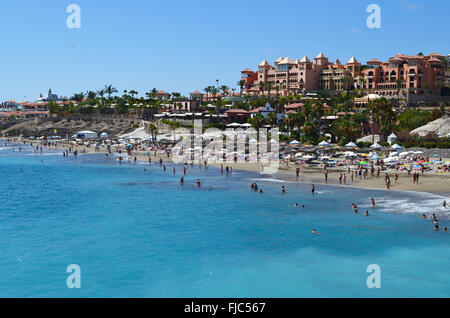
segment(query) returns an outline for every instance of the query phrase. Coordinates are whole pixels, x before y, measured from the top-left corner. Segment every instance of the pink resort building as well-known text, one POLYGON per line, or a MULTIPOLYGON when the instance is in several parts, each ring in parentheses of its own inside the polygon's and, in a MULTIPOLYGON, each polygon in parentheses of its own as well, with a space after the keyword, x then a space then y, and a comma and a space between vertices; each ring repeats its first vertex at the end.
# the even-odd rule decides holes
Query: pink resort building
POLYGON ((335 64, 331 62, 322 52, 311 61, 306 55, 300 60, 298 59, 294 61, 288 57, 281 57, 275 61, 273 65, 269 64, 267 60, 264 60, 259 64, 256 73, 247 68, 241 72, 241 79, 247 81, 246 92, 251 95, 263 95, 267 94, 284 96, 302 93, 305 91, 317 91, 322 89, 331 90, 344 90, 348 84, 353 88, 355 80, 361 74, 361 64, 353 57, 343 66, 338 59, 335 64), (342 80, 348 77, 348 81, 342 80))
POLYGON ((367 62, 368 66, 363 72, 365 88, 373 93, 386 97, 414 99, 426 99, 427 96, 432 97, 441 94, 441 88, 444 84, 445 78, 445 67, 444 62, 445 56, 435 53, 425 56, 416 55, 412 56, 399 53, 386 62, 382 62, 374 58, 367 62))

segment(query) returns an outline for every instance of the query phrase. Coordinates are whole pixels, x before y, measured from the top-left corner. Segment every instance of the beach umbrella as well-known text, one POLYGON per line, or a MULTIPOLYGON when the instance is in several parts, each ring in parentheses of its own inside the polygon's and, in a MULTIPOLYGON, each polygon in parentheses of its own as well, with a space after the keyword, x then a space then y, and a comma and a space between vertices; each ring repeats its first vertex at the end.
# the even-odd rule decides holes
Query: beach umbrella
POLYGON ((290 141, 290 145, 296 145, 301 144, 299 141, 295 140, 291 142, 290 141))
POLYGON ((425 152, 421 151, 415 151, 414 154, 422 154, 425 152))
POLYGON ((434 154, 433 157, 439 157, 439 154, 434 154))
POLYGON ((365 165, 368 163, 365 161, 361 161, 360 163, 361 165, 365 165))
POLYGON ((390 148, 398 150, 404 149, 402 147, 397 144, 395 144, 390 148))
POLYGON ((330 144, 328 142, 324 141, 323 141, 317 145, 322 146, 330 146, 330 144))
POLYGON ((346 143, 345 147, 357 147, 357 145, 353 142, 351 142, 347 144, 346 143))
POLYGON ((374 144, 370 146, 370 148, 375 149, 381 149, 382 148, 381 144, 380 146, 377 142, 375 143, 374 144))

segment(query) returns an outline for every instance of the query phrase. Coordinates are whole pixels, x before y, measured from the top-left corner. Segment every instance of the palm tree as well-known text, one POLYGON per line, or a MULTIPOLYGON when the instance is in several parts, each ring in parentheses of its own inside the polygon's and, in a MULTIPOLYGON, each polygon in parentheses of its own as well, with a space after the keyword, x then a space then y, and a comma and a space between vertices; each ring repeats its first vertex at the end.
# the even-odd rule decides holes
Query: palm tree
POLYGON ((378 115, 379 108, 378 104, 376 100, 370 100, 368 104, 368 108, 372 116, 372 143, 376 142, 375 141, 375 126, 376 118, 378 115))
POLYGON ((227 92, 228 94, 229 88, 229 87, 225 85, 223 85, 220 87, 220 91, 221 89, 223 93, 223 96, 226 96, 227 92))
POLYGON ((106 93, 105 89, 101 89, 97 91, 97 95, 101 97, 99 98, 103 101, 104 96, 106 93))
POLYGON ((130 91, 129 92, 129 93, 134 100, 134 95, 138 95, 139 94, 136 90, 132 90, 130 91))
POLYGON ((268 82, 266 86, 267 92, 267 97, 270 101, 270 93, 273 87, 273 83, 272 82, 268 82))
POLYGON ((210 101, 209 100, 209 95, 211 91, 211 90, 210 86, 207 87, 202 90, 205 92, 206 96, 206 102, 210 101))
POLYGON ((343 77, 342 83, 343 81, 343 85, 346 89, 347 95, 348 96, 350 95, 350 91, 351 85, 353 82, 353 78, 345 77, 344 79, 343 77))
POLYGON ((78 93, 74 94, 72 98, 70 98, 78 103, 81 103, 83 100, 85 96, 86 95, 82 92, 80 93, 78 93))
POLYGON ((118 92, 118 90, 114 87, 111 85, 105 85, 105 92, 108 96, 108 98, 111 102, 111 95, 118 92))
POLYGON ((268 124, 269 125, 273 126, 277 125, 277 115, 274 113, 269 113, 267 116, 266 120, 268 124))
POLYGON ((94 101, 97 95, 96 92, 90 91, 91 90, 87 91, 85 97, 86 95, 86 98, 92 101, 94 101))
POLYGON ((155 124, 151 123, 150 123, 147 128, 150 132, 153 140, 156 140, 156 136, 158 131, 158 129, 155 124))
POLYGON ((264 96, 265 84, 264 82, 259 82, 259 88, 261 92, 261 95, 264 96))
POLYGON ((241 87, 240 88, 240 96, 242 97, 243 88, 246 87, 246 82, 245 80, 241 80, 237 82, 237 86, 241 87))
POLYGON ((265 122, 265 118, 259 113, 258 113, 251 119, 251 123, 256 130, 257 130, 263 126, 265 122))
POLYGON ((404 79, 400 78, 396 80, 397 95, 398 99, 399 101, 400 99, 400 94, 403 84, 403 80, 404 79))

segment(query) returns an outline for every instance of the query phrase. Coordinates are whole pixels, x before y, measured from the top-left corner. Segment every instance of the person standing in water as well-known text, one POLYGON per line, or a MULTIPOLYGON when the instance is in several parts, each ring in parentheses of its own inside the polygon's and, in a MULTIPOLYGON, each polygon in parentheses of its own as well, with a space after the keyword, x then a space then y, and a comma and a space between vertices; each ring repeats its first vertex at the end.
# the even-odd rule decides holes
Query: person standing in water
POLYGON ((315 186, 316 185, 312 184, 312 193, 314 196, 315 192, 315 186))

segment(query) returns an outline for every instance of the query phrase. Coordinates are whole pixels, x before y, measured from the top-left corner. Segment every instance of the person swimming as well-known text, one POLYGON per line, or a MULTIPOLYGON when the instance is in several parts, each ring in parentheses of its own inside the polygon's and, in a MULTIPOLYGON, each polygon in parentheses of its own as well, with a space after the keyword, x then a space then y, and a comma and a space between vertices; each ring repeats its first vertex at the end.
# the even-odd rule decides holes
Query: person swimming
POLYGON ((263 190, 261 189, 259 189, 259 193, 262 194, 263 194, 263 190))
POLYGON ((369 216, 369 212, 367 210, 365 213, 365 216, 369 216))
POLYGON ((312 234, 317 235, 321 234, 315 229, 313 229, 312 232, 312 234))
POLYGON ((296 203, 295 202, 294 207, 299 207, 299 205, 300 204, 296 203))
POLYGON ((281 191, 283 192, 281 193, 286 193, 285 187, 283 185, 281 191))
POLYGON ((422 218, 427 219, 427 216, 424 214, 422 214, 422 218))
POLYGON ((184 177, 182 176, 180 180, 180 184, 184 184, 184 177))
POLYGON ((199 188, 201 185, 200 181, 201 180, 197 179, 196 184, 199 188))
POLYGON ((445 199, 443 202, 443 207, 446 208, 448 204, 447 203, 445 199))

